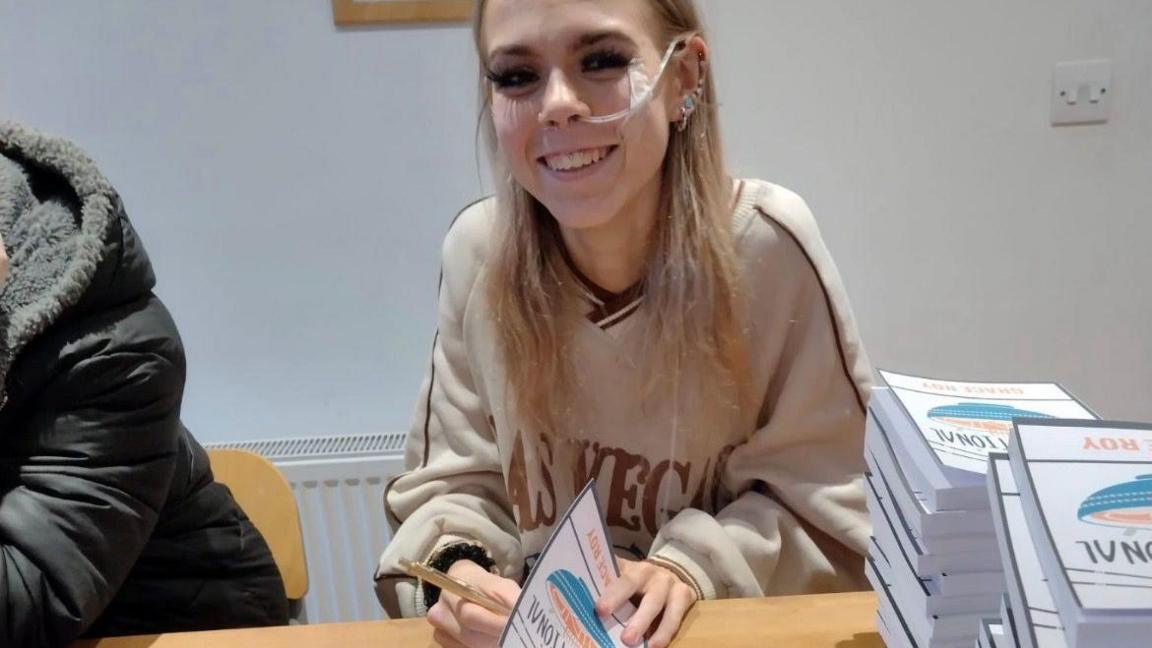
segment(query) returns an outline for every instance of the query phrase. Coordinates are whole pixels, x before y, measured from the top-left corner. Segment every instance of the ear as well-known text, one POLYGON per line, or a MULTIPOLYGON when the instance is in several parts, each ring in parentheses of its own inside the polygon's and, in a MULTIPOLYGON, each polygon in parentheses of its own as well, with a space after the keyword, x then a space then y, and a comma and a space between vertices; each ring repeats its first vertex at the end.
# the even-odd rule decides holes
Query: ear
POLYGON ((686 97, 695 95, 697 91, 704 83, 710 58, 710 50, 705 40, 700 35, 693 35, 686 42, 684 47, 675 55, 670 63, 671 68, 668 72, 673 72, 674 82, 671 86, 673 91, 668 98, 668 113, 670 120, 677 121, 680 117, 680 109, 686 97))

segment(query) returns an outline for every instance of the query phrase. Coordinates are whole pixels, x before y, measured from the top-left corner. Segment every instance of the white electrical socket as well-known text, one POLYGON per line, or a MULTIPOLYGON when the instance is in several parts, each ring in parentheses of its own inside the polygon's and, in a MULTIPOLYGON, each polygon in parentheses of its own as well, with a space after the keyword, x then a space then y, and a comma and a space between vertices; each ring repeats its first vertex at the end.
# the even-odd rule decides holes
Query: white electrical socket
POLYGON ((1106 59, 1060 63, 1054 69, 1051 102, 1051 124, 1058 125, 1096 123, 1106 122, 1109 118, 1113 92, 1111 74, 1111 61, 1106 59))

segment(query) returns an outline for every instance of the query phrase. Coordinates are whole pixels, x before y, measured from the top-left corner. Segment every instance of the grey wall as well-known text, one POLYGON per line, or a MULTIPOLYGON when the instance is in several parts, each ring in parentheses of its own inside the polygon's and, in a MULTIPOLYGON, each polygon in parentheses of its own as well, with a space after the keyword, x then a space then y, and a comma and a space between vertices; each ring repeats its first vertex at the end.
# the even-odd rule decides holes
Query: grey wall
MULTIPOLYGON (((120 190, 154 260, 163 297, 181 326, 190 359, 185 418, 204 441, 401 430, 409 421, 432 337, 440 239, 457 210, 483 191, 475 149, 475 83, 469 31, 465 26, 356 30, 335 29, 327 0, 199 2, 0 0, 0 114, 70 137, 89 150, 120 190)), ((729 153, 735 171, 794 187, 810 201, 848 284, 870 354, 879 366, 947 377, 1060 380, 1107 417, 1152 419, 1152 291, 1145 288, 1152 237, 1152 4, 1143 0, 779 2, 712 0, 703 3, 711 22, 729 153), (1056 129, 1048 125, 1048 91, 1053 63, 1106 56, 1114 61, 1114 117, 1107 125, 1056 129)))
POLYGON ((962 2, 900 0, 785 2, 715 0, 706 4, 713 21, 730 154, 739 172, 773 178, 808 198, 846 280, 867 347, 876 366, 945 377, 1060 381, 1105 417, 1152 420, 1152 256, 1152 4, 1143 0, 966 0, 962 2), (1113 60, 1114 117, 1105 125, 1052 128, 1049 124, 1049 94, 1054 63, 1099 57, 1113 60))

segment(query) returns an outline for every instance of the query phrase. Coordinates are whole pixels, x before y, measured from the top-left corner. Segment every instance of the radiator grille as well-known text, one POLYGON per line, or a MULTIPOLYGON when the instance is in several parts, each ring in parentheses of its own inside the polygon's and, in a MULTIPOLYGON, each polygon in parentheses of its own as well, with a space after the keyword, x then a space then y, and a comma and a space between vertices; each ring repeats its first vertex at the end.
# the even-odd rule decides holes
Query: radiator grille
POLYGON ((256 453, 274 462, 290 460, 294 461, 315 458, 326 459, 398 453, 402 452, 406 435, 399 433, 384 434, 348 435, 342 436, 226 442, 205 444, 205 447, 235 449, 241 449, 256 453))
POLYGON ((205 444, 209 448, 244 449, 266 457, 279 468, 291 485, 298 505, 308 566, 309 587, 299 620, 308 623, 346 622, 382 619, 383 615, 374 593, 372 575, 378 556, 391 537, 383 509, 383 490, 389 479, 403 470, 403 446, 405 435, 397 433, 290 439, 226 442, 205 444))

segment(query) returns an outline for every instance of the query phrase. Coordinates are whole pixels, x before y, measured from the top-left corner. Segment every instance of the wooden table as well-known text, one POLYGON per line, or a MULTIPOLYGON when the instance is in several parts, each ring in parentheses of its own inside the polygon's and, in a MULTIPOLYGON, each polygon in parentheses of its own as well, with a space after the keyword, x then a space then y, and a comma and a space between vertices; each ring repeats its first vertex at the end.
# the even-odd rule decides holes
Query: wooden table
MULTIPOLYGON (((683 623, 674 648, 704 647, 709 648, 884 648, 875 628, 876 597, 872 592, 700 602, 694 607, 683 623)), ((155 635, 103 639, 77 642, 72 648, 207 648, 225 647, 252 648, 433 648, 430 626, 422 618, 404 620, 292 626, 272 628, 155 635)))

